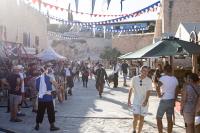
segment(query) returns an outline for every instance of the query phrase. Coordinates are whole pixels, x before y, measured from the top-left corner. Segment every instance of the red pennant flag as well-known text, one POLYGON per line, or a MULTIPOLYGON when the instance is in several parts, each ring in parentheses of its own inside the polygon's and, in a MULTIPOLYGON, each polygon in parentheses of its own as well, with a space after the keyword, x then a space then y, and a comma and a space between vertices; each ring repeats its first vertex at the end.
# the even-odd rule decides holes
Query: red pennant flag
POLYGON ((48 6, 49 6, 51 10, 53 7, 54 6, 49 4, 48 6))
POLYGON ((54 6, 57 11, 59 7, 55 6, 54 6))
POLYGON ((48 5, 45 3, 43 3, 43 6, 46 7, 48 5))
POLYGON ((38 2, 38 0, 32 0, 32 3, 34 3, 38 2))

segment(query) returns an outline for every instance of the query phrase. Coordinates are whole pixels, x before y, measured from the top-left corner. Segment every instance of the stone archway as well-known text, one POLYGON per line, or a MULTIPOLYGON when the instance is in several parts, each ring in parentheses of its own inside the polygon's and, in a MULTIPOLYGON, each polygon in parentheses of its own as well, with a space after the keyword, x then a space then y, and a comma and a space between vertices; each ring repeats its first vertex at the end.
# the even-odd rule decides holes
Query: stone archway
POLYGON ((191 32, 190 35, 190 42, 197 43, 198 43, 198 36, 195 30, 191 32))

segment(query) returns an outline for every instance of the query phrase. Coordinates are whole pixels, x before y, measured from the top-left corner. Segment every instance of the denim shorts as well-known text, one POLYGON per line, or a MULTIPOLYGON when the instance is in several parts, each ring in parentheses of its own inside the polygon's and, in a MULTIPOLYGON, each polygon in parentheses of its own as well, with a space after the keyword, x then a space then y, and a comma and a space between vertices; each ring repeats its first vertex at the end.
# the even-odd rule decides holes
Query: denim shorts
POLYGON ((163 116, 166 112, 167 117, 173 118, 172 117, 172 116, 174 113, 174 104, 175 100, 173 99, 169 99, 171 100, 160 100, 160 101, 157 112, 156 116, 157 118, 161 118, 161 120, 163 116))

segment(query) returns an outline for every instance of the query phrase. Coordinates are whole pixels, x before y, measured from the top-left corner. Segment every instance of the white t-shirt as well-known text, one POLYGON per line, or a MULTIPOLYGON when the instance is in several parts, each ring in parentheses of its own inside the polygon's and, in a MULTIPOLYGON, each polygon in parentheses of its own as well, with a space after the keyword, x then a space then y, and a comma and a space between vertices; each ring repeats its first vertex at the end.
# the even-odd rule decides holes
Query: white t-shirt
POLYGON ((77 70, 76 66, 75 65, 72 69, 72 73, 75 74, 77 70))
POLYGON ((113 73, 117 73, 121 70, 121 66, 118 62, 115 67, 116 67, 115 70, 113 66, 113 73))
POLYGON ((131 83, 131 87, 133 88, 133 92, 134 96, 133 103, 135 105, 142 105, 146 97, 146 92, 150 90, 152 90, 152 80, 148 77, 145 78, 141 80, 140 77, 140 75, 133 77, 131 83))
POLYGON ((175 78, 177 77, 165 75, 164 76, 160 76, 162 77, 158 80, 161 82, 162 82, 161 91, 163 94, 162 98, 160 98, 164 100, 175 99, 175 94, 176 88, 178 85, 178 80, 175 78))
POLYGON ((22 81, 21 88, 21 92, 24 93, 25 92, 24 83, 24 76, 23 72, 20 72, 19 75, 22 81))
POLYGON ((71 76, 71 74, 69 68, 65 68, 65 76, 71 76))

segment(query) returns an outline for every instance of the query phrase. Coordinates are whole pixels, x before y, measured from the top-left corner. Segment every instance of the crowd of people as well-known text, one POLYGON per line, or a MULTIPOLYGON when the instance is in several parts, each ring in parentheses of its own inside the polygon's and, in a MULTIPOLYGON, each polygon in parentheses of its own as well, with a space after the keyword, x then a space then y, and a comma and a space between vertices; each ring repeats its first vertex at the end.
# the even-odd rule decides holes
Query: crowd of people
MULTIPOLYGON (((21 110, 22 105, 28 106, 26 97, 28 96, 32 102, 32 112, 37 112, 35 130, 39 130, 40 124, 42 123, 45 111, 47 109, 48 118, 51 132, 60 129, 54 125, 55 121, 55 112, 56 114, 55 105, 56 98, 61 103, 66 100, 68 95, 73 96, 73 89, 75 81, 80 81, 82 78, 82 86, 86 88, 88 87, 88 79, 93 77, 96 81, 96 88, 101 99, 102 97, 105 83, 113 82, 113 88, 118 88, 118 83, 119 73, 122 73, 123 77, 123 87, 130 87, 128 98, 128 106, 132 106, 133 112, 133 133, 142 132, 143 122, 144 124, 144 118, 148 113, 148 104, 152 89, 152 84, 156 88, 157 96, 161 99, 158 107, 156 116, 158 131, 160 133, 164 132, 163 131, 162 119, 165 113, 166 115, 168 125, 167 132, 172 133, 173 125, 175 103, 178 93, 179 82, 172 72, 172 65, 167 64, 163 67, 159 64, 156 70, 152 72, 148 66, 140 66, 140 73, 132 75, 130 85, 127 82, 128 73, 132 73, 129 65, 125 60, 121 63, 115 60, 112 64, 112 72, 109 76, 102 64, 98 62, 94 63, 82 62, 69 62, 58 63, 48 63, 40 65, 34 63, 30 64, 27 70, 21 65, 16 65, 12 66, 12 71, 3 78, 1 78, 1 86, 8 86, 9 90, 8 107, 7 112, 10 112, 10 122, 20 122, 23 120, 18 117, 26 115, 21 110), (132 93, 134 96, 133 102, 131 102, 132 93)), ((199 77, 196 73, 187 73, 185 76, 185 81, 182 88, 181 109, 181 113, 183 116, 187 133, 195 133, 195 124, 199 125, 200 113, 199 96, 200 94, 199 77), (196 123, 194 122, 196 117, 196 123)))
MULTIPOLYGON (((26 70, 22 65, 12 65, 10 72, 5 75, 1 76, 1 88, 8 88, 8 101, 7 112, 10 112, 10 122, 21 122, 20 116, 25 116, 26 114, 21 111, 23 103, 25 107, 29 107, 27 103, 27 96, 32 102, 32 112, 37 113, 35 130, 39 130, 39 124, 42 123, 45 111, 47 109, 48 118, 50 125, 50 130, 53 131, 60 129, 54 125, 55 121, 55 103, 56 97, 60 103, 67 99, 67 95, 72 95, 72 89, 76 80, 80 81, 80 74, 82 77, 83 87, 87 88, 89 75, 92 79, 92 75, 97 73, 94 70, 94 66, 85 62, 77 63, 79 62, 64 62, 60 64, 59 63, 55 64, 49 63, 38 65, 40 64, 31 63, 26 70)), ((96 76, 96 80, 100 81, 103 75, 101 73, 100 76, 96 76)), ((97 72, 100 65, 96 63, 97 72)), ((100 93, 102 89, 101 87, 100 92, 100 93)))
MULTIPOLYGON (((172 133, 173 125, 173 119, 175 119, 175 115, 174 110, 176 99, 177 99, 179 83, 177 79, 173 74, 172 69, 172 65, 166 64, 163 70, 160 64, 157 69, 153 75, 149 75, 150 69, 146 66, 142 66, 140 70, 140 74, 132 78, 129 92, 128 101, 128 106, 131 106, 131 97, 133 92, 134 97, 133 102, 133 133, 140 133, 142 130, 144 119, 148 112, 148 103, 151 90, 153 85, 154 85, 156 89, 157 95, 160 99, 159 105, 157 111, 156 116, 158 132, 163 133, 163 127, 162 118, 166 113, 167 123, 167 132, 172 133), (136 128, 139 123, 138 130, 136 128)), ((185 80, 184 84, 182 88, 181 107, 181 113, 184 119, 186 131, 188 133, 196 133, 200 132, 200 100, 199 96, 200 94, 199 75, 193 72, 185 74, 185 80)))

